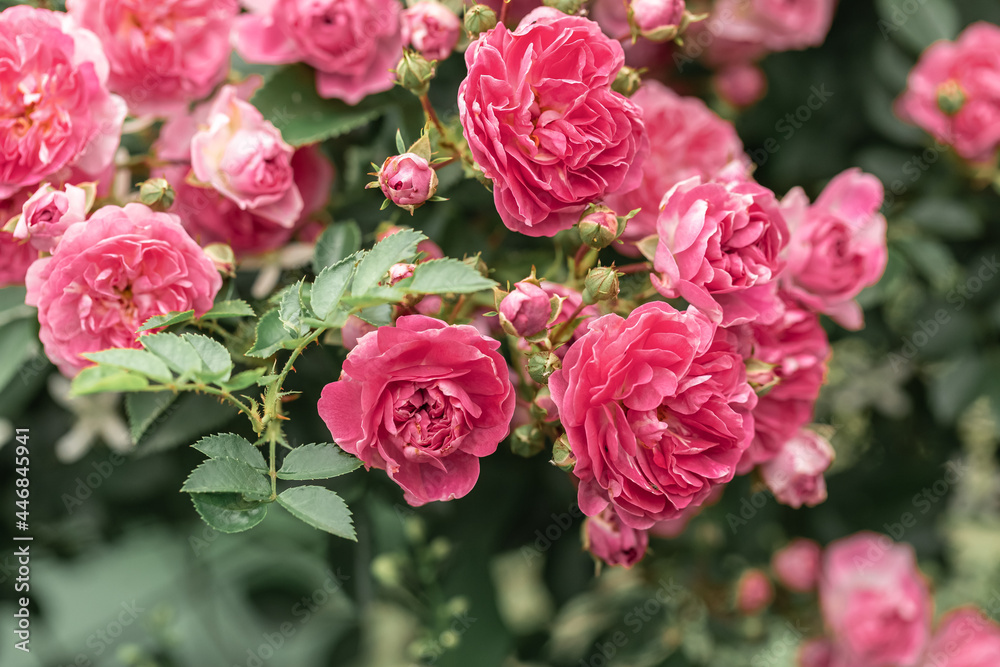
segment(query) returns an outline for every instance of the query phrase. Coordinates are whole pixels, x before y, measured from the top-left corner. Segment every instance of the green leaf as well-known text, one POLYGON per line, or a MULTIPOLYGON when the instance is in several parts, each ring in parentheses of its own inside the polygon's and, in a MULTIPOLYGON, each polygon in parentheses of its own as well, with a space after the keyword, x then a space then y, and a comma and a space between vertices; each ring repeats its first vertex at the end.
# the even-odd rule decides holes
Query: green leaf
POLYGON ((402 229, 379 242, 365 255, 364 259, 360 262, 356 271, 352 291, 353 296, 361 296, 370 289, 376 286, 379 281, 394 264, 413 258, 417 254, 416 245, 427 237, 413 229, 402 229))
POLYGON ((876 6, 881 18, 878 25, 883 37, 891 37, 918 54, 935 41, 942 39, 954 39, 960 27, 960 18, 957 10, 951 0, 877 0, 876 6))
POLYGON ((227 533, 238 533, 252 528, 258 524, 265 518, 267 511, 267 504, 246 503, 239 494, 203 493, 192 493, 191 498, 195 508, 207 525, 220 532, 227 533), (231 509, 230 505, 241 503, 250 506, 246 509, 231 509))
POLYGON ((272 309, 261 318, 257 326, 255 344, 246 354, 247 356, 263 358, 269 357, 283 347, 283 343, 290 340, 294 340, 293 336, 282 323, 277 309, 272 309))
POLYGON ((186 340, 179 335, 168 333, 159 333, 141 337, 140 342, 146 349, 165 361, 170 368, 182 376, 200 373, 203 369, 201 358, 193 346, 186 340))
POLYGON ((404 288, 408 292, 427 294, 462 293, 470 293, 490 289, 496 286, 496 282, 483 276, 476 268, 456 259, 447 258, 428 261, 417 265, 411 280, 404 288))
POLYGON ((947 239, 961 240, 978 238, 982 234, 983 225, 981 220, 969 205, 959 200, 929 197, 917 201, 908 206, 905 215, 916 225, 929 232, 947 239))
POLYGON ((335 310, 344 294, 355 269, 354 256, 346 258, 335 265, 323 269, 314 283, 311 295, 311 307, 317 318, 324 320, 335 310))
POLYGON ((243 300, 227 300, 216 303, 213 308, 203 315, 200 319, 205 319, 209 320, 243 316, 254 317, 255 313, 251 306, 243 300))
POLYGON ((303 327, 301 319, 302 315, 302 307, 300 293, 303 283, 300 279, 300 281, 288 287, 283 292, 279 304, 278 312, 280 321, 293 336, 301 336, 308 332, 308 326, 303 327))
POLYGON ((182 445, 187 445, 209 432, 220 430, 239 413, 230 403, 222 402, 216 397, 186 392, 178 396, 175 402, 158 417, 153 422, 137 445, 137 452, 141 455, 147 455, 182 445))
POLYGON ((401 154, 406 152, 406 145, 403 139, 401 134, 401 130, 397 128, 395 139, 396 143, 397 152, 401 154))
POLYGON ((83 354, 84 357, 100 364, 115 366, 143 375, 162 383, 168 383, 172 381, 173 377, 166 365, 159 357, 145 350, 121 348, 83 354))
POLYGON ((370 96, 354 107, 338 100, 320 98, 316 90, 315 71, 305 65, 297 64, 284 67, 275 72, 253 96, 250 101, 270 121, 280 130, 285 141, 294 146, 300 146, 315 143, 338 136, 367 124, 382 114, 386 103, 385 96, 370 96))
POLYGON ((318 274, 324 269, 337 264, 358 251, 361 246, 361 232, 356 222, 350 220, 339 223, 335 223, 326 228, 317 241, 313 264, 314 272, 318 274))
POLYGON ((113 367, 99 365, 85 368, 73 379, 71 387, 72 393, 77 396, 103 392, 119 392, 138 391, 148 387, 148 381, 144 376, 113 367))
POLYGON ((191 493, 238 493, 249 500, 263 500, 270 496, 270 484, 265 476, 243 462, 230 458, 208 459, 196 468, 187 479, 180 491, 191 493))
POLYGON ((377 327, 391 325, 392 317, 392 307, 388 303, 376 306, 368 307, 357 312, 355 315, 364 321, 377 327))
POLYGON ((143 326, 138 329, 136 333, 140 333, 154 329, 190 321, 194 319, 195 310, 189 310, 181 312, 176 311, 161 315, 154 316, 148 319, 143 326))
POLYGON ((306 444, 298 447, 289 452, 284 458, 281 468, 276 472, 279 478, 290 480, 301 480, 324 479, 335 477, 353 471, 361 465, 361 460, 344 452, 337 446, 333 444, 306 444))
POLYGON ((341 537, 356 541, 356 536, 351 517, 351 513, 346 504, 336 493, 322 487, 314 486, 301 486, 288 489, 277 496, 277 502, 299 519, 315 527, 341 537))
MULTIPOLYGON (((11 381, 25 362, 37 354, 39 350, 37 321, 26 319, 18 319, 9 322, 0 328, 0 361, 0 389, 6 387, 11 381)), ((8 309, 5 313, 14 312, 8 309)))
POLYGON ((199 374, 200 378, 208 382, 218 383, 229 379, 233 366, 233 361, 227 349, 219 342, 209 337, 198 334, 184 333, 183 337, 195 350, 200 357, 205 370, 199 374))
POLYGON ((0 289, 0 312, 20 307, 25 305, 26 288, 23 286, 11 286, 0 289))
POLYGON ((169 416, 168 410, 174 405, 178 395, 169 391, 160 392, 143 392, 126 394, 124 403, 133 442, 137 443, 150 427, 169 416))
POLYGON ((219 386, 230 392, 235 392, 257 384, 258 380, 267 370, 264 366, 240 372, 227 381, 220 382, 219 386))
POLYGON ((212 458, 230 458, 241 462, 256 470, 263 472, 268 470, 268 466, 259 450, 247 440, 237 435, 229 433, 223 433, 204 437, 196 443, 191 446, 212 458))

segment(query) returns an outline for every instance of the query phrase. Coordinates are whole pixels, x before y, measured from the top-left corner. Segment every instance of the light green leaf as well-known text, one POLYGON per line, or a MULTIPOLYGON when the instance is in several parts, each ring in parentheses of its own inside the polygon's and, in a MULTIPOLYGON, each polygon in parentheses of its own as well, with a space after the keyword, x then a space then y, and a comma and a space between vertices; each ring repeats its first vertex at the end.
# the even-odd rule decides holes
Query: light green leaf
POLYGON ((200 319, 212 320, 233 317, 241 317, 246 316, 251 317, 255 316, 255 312, 249 304, 242 300, 227 300, 216 303, 213 308, 203 315, 200 319))
POLYGON ((914 53, 920 53, 934 42, 941 39, 955 39, 960 26, 960 17, 954 4, 949 0, 877 0, 876 5, 880 18, 878 27, 884 38, 892 38, 908 48, 914 53))
POLYGON ((496 286, 496 282, 483 276, 476 268, 456 259, 447 258, 428 261, 417 265, 411 280, 403 287, 406 291, 415 293, 428 294, 461 293, 470 293, 490 289, 496 286))
POLYGON ((352 291, 353 296, 360 296, 375 286, 384 276, 392 265, 411 259, 416 255, 416 245, 427 237, 421 233, 410 229, 402 229, 379 242, 365 255, 364 259, 360 262, 356 271, 352 291))
POLYGON ((356 536, 351 517, 351 513, 343 499, 332 491, 319 486, 300 486, 288 489, 277 496, 277 501, 292 514, 306 523, 335 535, 356 541, 356 536))
POLYGON ((326 228, 317 241, 313 264, 314 272, 318 274, 324 269, 337 264, 358 251, 361 246, 361 231, 357 224, 352 220, 331 224, 326 228))
POLYGON ((311 307, 317 318, 324 320, 335 310, 346 290, 355 268, 354 257, 350 256, 335 265, 323 269, 314 283, 311 295, 311 307))
POLYGON ((166 364, 156 355, 144 350, 120 348, 122 349, 112 349, 83 354, 84 357, 100 364, 115 366, 144 375, 162 383, 169 383, 173 378, 166 364))
POLYGON ((73 379, 71 387, 72 395, 83 395, 104 392, 117 392, 138 391, 148 387, 148 381, 144 376, 113 367, 99 365, 85 368, 73 379))
POLYGON ((293 336, 300 336, 308 332, 308 327, 303 327, 301 320, 302 314, 302 310, 300 294, 301 287, 303 283, 300 281, 284 289, 280 300, 278 312, 280 321, 293 336))
POLYGON ((277 476, 282 479, 295 480, 327 479, 353 471, 361 465, 361 461, 355 457, 346 453, 334 444, 307 444, 295 448, 286 455, 277 476))
POLYGON ((205 522, 215 530, 225 533, 237 533, 250 529, 257 525, 265 518, 267 511, 267 504, 244 502, 239 494, 192 493, 191 498, 196 510, 205 522), (242 505, 249 506, 245 509, 232 509, 231 505, 242 505))
POLYGON ((229 379, 233 366, 233 361, 227 349, 219 342, 209 337, 198 334, 184 333, 183 337, 195 350, 200 357, 205 370, 199 374, 200 378, 208 382, 218 383, 229 379))
POLYGON ((251 357, 268 358, 283 347, 283 343, 290 340, 295 340, 293 336, 282 323, 277 309, 272 309, 263 316, 258 323, 256 333, 256 339, 254 345, 246 354, 251 357))
POLYGON ((177 311, 151 317, 137 330, 137 334, 154 329, 190 321, 194 319, 195 310, 187 310, 189 311, 177 312, 177 311))
POLYGON ((982 234, 983 225, 982 221, 968 204, 956 199, 929 197, 914 202, 906 208, 905 216, 922 229, 944 238, 961 240, 978 238, 982 234))
MULTIPOLYGON (((0 389, 7 386, 18 372, 23 363, 38 353, 39 349, 37 321, 30 319, 16 319, 0 327, 0 383, 0 389)), ((3 312, 6 314, 14 312, 16 307, 3 312)), ((33 314, 35 309, 29 309, 33 314)))
POLYGON ((196 468, 182 486, 181 491, 191 493, 238 493, 248 500, 263 500, 270 496, 270 484, 265 476, 243 462, 230 458, 208 459, 196 468))
POLYGON ((237 435, 229 433, 223 433, 204 437, 196 443, 191 446, 212 458, 227 458, 234 459, 262 472, 268 470, 268 466, 259 450, 247 440, 237 435))
POLYGON ((165 361, 172 370, 183 376, 200 373, 203 369, 201 358, 193 346, 186 340, 179 335, 168 333, 158 333, 144 336, 140 338, 140 342, 146 349, 165 361))
POLYGON ((391 325, 392 317, 392 307, 388 303, 376 306, 366 308, 357 312, 355 315, 364 321, 377 327, 391 325))
POLYGON ((221 382, 218 385, 230 392, 235 392, 257 384, 258 380, 267 370, 264 366, 240 372, 227 381, 221 382))
POLYGON ((130 428, 130 432, 133 442, 137 443, 143 436, 149 428, 162 419, 166 419, 165 414, 175 402, 178 395, 170 391, 144 392, 126 394, 124 404, 130 428))

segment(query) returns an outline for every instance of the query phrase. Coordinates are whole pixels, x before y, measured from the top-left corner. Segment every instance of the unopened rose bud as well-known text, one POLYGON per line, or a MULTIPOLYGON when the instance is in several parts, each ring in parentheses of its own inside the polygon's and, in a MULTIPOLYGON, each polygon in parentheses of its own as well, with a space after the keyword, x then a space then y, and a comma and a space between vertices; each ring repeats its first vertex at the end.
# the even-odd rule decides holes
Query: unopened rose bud
POLYGON ((605 248, 613 242, 619 235, 619 221, 614 211, 606 206, 599 205, 588 210, 578 223, 578 228, 582 241, 590 247, 597 249, 605 248))
POLYGON ((659 42, 672 40, 681 32, 684 26, 686 13, 684 0, 632 0, 629 7, 628 16, 634 32, 650 40, 659 42))
POLYGON ((957 82, 953 80, 949 80, 939 86, 937 93, 937 103, 942 112, 948 115, 955 115, 962 109, 966 101, 965 93, 957 82))
POLYGON ((624 65, 619 71, 612 85, 613 90, 627 97, 631 96, 638 90, 642 83, 641 76, 641 71, 624 65))
POLYGON ((770 604, 774 597, 774 589, 770 580, 764 572, 756 568, 745 571, 737 585, 736 604, 738 609, 744 614, 750 615, 760 612, 770 604))
POLYGON ((536 335, 545 329, 551 316, 552 308, 549 294, 539 286, 526 281, 522 281, 515 284, 514 289, 504 297, 498 309, 500 324, 508 334, 520 337, 528 337, 536 335))
POLYGON ((714 76, 714 86, 716 91, 723 100, 735 107, 742 108, 751 106, 760 100, 765 95, 767 88, 767 79, 762 69, 753 63, 737 63, 725 67, 714 76))
POLYGON ((228 244, 220 243, 213 243, 204 247, 204 252, 211 260, 218 271, 224 275, 231 276, 235 276, 235 268, 236 260, 234 252, 228 244))
POLYGON ((464 26, 474 39, 481 33, 490 30, 496 26, 498 21, 496 12, 488 6, 481 4, 474 5, 465 11, 464 26))
POLYGON ((811 540, 803 538, 797 538, 773 555, 771 561, 771 568, 779 582, 792 591, 804 592, 810 592, 816 587, 821 569, 822 549, 819 544, 811 540))
POLYGON ((589 271, 584 283, 583 302, 590 304, 615 298, 619 292, 619 285, 618 274, 613 267, 595 267, 589 271))
POLYGON ((776 499, 781 503, 797 509, 804 504, 812 507, 826 500, 827 492, 824 474, 834 460, 835 453, 829 442, 816 432, 803 428, 784 444, 776 456, 760 466, 761 477, 776 499))
POLYGON ((554 8, 566 14, 573 15, 579 14, 583 4, 583 0, 542 0, 543 4, 546 6, 554 8))
POLYGON ((544 448, 545 444, 545 439, 544 435, 538 428, 531 424, 525 424, 514 429, 512 433, 511 445, 511 449, 514 454, 526 458, 534 456, 541 452, 544 448))
POLYGON ((140 202, 159 211, 165 211, 173 204, 176 194, 174 190, 166 180, 162 178, 152 178, 140 184, 139 195, 140 202))
POLYGON ((552 459, 552 464, 565 471, 570 471, 576 465, 576 459, 569 445, 567 437, 564 434, 557 439, 553 446, 552 459))
POLYGON ((435 195, 439 178, 426 159, 413 153, 405 153, 387 158, 378 173, 378 183, 385 196, 396 205, 407 210, 412 214, 413 210, 435 195))
POLYGON ((543 352, 529 357, 527 366, 529 375, 534 381, 540 384, 547 384, 548 379, 554 371, 561 367, 561 362, 558 356, 553 353, 543 352))
POLYGON ((408 263, 398 263, 389 268, 388 272, 389 278, 389 285, 394 285, 400 281, 413 276, 415 265, 408 263))
POLYGON ((418 96, 424 96, 429 90, 430 81, 435 75, 435 66, 422 55, 414 51, 406 50, 395 70, 398 84, 418 96))
POLYGON ((429 61, 441 61, 449 56, 457 43, 462 24, 457 15, 440 2, 433 0, 422 0, 413 4, 403 12, 403 18, 410 40, 410 44, 429 61))

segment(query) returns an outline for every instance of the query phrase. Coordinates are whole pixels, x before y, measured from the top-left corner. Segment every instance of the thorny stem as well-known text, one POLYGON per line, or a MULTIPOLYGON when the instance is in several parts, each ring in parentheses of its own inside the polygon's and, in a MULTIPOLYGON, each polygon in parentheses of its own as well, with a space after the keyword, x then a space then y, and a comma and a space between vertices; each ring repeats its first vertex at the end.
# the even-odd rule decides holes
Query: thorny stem
POLYGON ((581 303, 566 321, 559 327, 551 338, 552 342, 556 344, 560 342, 562 336, 568 328, 585 308, 587 304, 581 303))

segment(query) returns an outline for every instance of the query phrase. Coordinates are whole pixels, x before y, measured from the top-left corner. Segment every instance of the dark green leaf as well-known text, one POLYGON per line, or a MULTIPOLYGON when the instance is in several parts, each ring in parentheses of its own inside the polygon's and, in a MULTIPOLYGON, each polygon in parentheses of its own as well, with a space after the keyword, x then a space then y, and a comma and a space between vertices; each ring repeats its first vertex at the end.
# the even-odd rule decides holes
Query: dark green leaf
POLYGON ((470 293, 490 289, 496 286, 496 282, 484 277, 476 268, 456 259, 447 258, 424 262, 416 266, 411 281, 403 288, 409 292, 427 294, 462 293, 470 293))
POLYGON ((151 424, 146 433, 137 445, 137 452, 142 455, 154 453, 181 445, 187 445, 201 437, 204 433, 219 430, 239 413, 231 404, 222 402, 216 397, 192 393, 182 393, 173 405, 151 424))
POLYGON ((237 460, 261 472, 268 470, 268 466, 259 450, 247 440, 235 434, 227 433, 207 436, 191 446, 212 458, 229 458, 237 460))
POLYGON ((185 493, 237 493, 250 500, 264 500, 270 495, 270 485, 266 477, 243 462, 228 458, 208 459, 196 468, 187 479, 181 489, 185 493))
POLYGON ((173 378, 166 364, 154 354, 145 350, 121 348, 122 349, 112 349, 83 354, 84 357, 100 364, 114 366, 140 374, 162 383, 169 383, 173 378))
POLYGON ((261 522, 267 514, 267 504, 246 503, 239 494, 192 493, 191 498, 197 512, 208 525, 219 532, 228 533, 238 533, 252 528, 261 522), (234 509, 229 506, 234 504, 241 504, 248 505, 247 509, 234 509))
POLYGON ((255 316, 255 313, 250 305, 241 300, 229 300, 216 303, 211 310, 204 314, 200 319, 205 319, 207 320, 246 316, 251 317, 255 316))
POLYGON ((206 336, 198 334, 184 333, 183 337, 195 350, 200 357, 205 370, 199 374, 200 378, 208 382, 218 383, 229 379, 233 366, 232 358, 226 348, 219 342, 206 336))
POLYGON ((379 241, 365 256, 359 264, 356 271, 352 289, 353 296, 360 296, 376 285, 393 265, 413 258, 416 254, 416 247, 418 243, 426 238, 422 233, 409 229, 403 229, 379 241))
POLYGON ((161 392, 143 392, 126 394, 124 403, 130 427, 130 432, 133 442, 136 443, 141 439, 148 429, 162 419, 165 420, 169 415, 168 411, 177 399, 177 395, 169 391, 161 392))
POLYGON ((297 480, 325 479, 335 477, 352 471, 361 465, 361 460, 344 452, 337 446, 333 444, 307 444, 295 448, 286 455, 277 476, 282 479, 297 480))
POLYGON ((323 270, 316 279, 311 296, 311 306, 317 318, 324 320, 335 310, 341 299, 354 272, 354 257, 348 257, 337 264, 323 270))
POLYGON ((317 241, 313 264, 314 272, 318 274, 324 269, 339 263, 359 250, 361 246, 361 232, 358 224, 351 220, 346 222, 335 223, 327 227, 317 241))
POLYGON ((344 501, 334 492, 319 486, 301 486, 288 489, 277 496, 277 501, 292 514, 303 521, 315 527, 341 537, 356 541, 356 536, 351 517, 351 513, 344 501))
POLYGON ((272 309, 263 316, 258 323, 256 333, 256 339, 252 348, 247 352, 247 356, 263 358, 269 357, 282 348, 283 343, 290 340, 295 340, 293 336, 282 323, 277 309, 272 309))
POLYGON ((240 372, 227 381, 219 383, 219 386, 231 392, 235 392, 257 384, 258 380, 267 370, 264 366, 240 372))
MULTIPOLYGON (((39 350, 38 334, 37 330, 38 326, 37 321, 26 319, 17 319, 8 323, 0 328, 0 384, 0 389, 7 386, 18 372, 23 363, 37 354, 39 350)), ((7 309, 6 313, 13 312, 7 309)))

